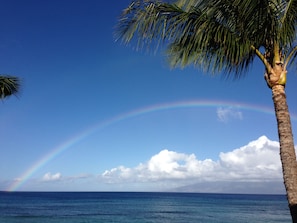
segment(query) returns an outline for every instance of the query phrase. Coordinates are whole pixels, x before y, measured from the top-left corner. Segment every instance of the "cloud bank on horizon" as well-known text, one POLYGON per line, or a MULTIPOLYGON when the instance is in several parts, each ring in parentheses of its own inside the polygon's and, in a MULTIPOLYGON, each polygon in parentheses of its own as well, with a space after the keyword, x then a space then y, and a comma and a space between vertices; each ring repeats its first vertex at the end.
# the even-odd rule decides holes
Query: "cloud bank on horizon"
MULTIPOLYGON (((123 165, 107 170, 102 173, 97 175, 91 174, 82 174, 78 176, 63 176, 62 173, 47 173, 40 179, 30 180, 24 186, 25 190, 52 190, 75 191, 79 190, 92 191, 173 191, 188 185, 203 184, 204 189, 200 187, 191 188, 190 191, 200 192, 205 191, 209 186, 208 192, 223 192, 220 183, 225 182, 231 183, 228 189, 232 192, 232 184, 241 182, 256 184, 282 182, 282 172, 279 154, 279 143, 274 141, 269 140, 265 135, 241 147, 225 153, 221 152, 218 160, 207 159, 201 160, 193 154, 187 154, 165 149, 154 155, 144 163, 140 163, 134 167, 127 167, 123 165), (216 188, 211 187, 210 184, 216 184, 216 188)), ((277 185, 276 192, 282 192, 283 188, 283 184, 277 185)), ((274 192, 267 188, 267 193, 274 192)))
POLYGON ((200 160, 193 154, 187 154, 170 151, 166 149, 153 156, 145 163, 141 163, 137 166, 132 168, 121 166, 105 171, 100 178, 109 183, 130 182, 143 182, 169 180, 186 180, 213 181, 258 181, 269 180, 273 181, 281 179, 282 175, 281 170, 281 165, 279 155, 279 142, 270 141, 266 136, 261 136, 260 138, 247 144, 247 145, 226 153, 221 152, 219 155, 219 160, 215 161, 210 159, 200 160))

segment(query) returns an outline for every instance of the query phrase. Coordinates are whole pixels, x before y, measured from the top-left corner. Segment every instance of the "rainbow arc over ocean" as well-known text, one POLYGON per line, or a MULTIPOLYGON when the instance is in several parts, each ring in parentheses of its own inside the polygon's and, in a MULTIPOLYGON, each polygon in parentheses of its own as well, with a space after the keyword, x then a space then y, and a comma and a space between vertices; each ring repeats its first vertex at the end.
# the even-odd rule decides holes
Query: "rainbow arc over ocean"
MULTIPOLYGON (((274 115, 273 107, 268 107, 260 105, 243 103, 231 101, 202 100, 191 100, 187 101, 181 101, 168 103, 156 104, 149 106, 140 108, 124 113, 118 115, 106 120, 97 123, 87 128, 67 139, 52 149, 33 164, 5 190, 11 192, 19 190, 31 177, 34 173, 52 160, 60 154, 65 151, 69 149, 76 144, 89 136, 93 133, 121 121, 134 117, 160 111, 167 110, 187 108, 197 108, 212 107, 216 108, 223 107, 227 107, 242 110, 247 110, 264 113, 271 115, 274 115)), ((291 120, 297 120, 296 115, 291 115, 291 120)))

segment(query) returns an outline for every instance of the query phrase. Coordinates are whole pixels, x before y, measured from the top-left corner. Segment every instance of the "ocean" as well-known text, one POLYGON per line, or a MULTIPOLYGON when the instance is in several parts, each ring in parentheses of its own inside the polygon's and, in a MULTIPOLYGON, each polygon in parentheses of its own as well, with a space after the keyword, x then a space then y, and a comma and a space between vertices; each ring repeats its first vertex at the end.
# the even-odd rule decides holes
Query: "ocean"
POLYGON ((259 223, 279 222, 286 223, 292 222, 291 219, 285 195, 251 195, 229 194, 175 193, 135 192, 0 192, 0 223, 197 223, 201 222, 210 223, 233 223, 237 222, 242 223, 248 222, 259 223))

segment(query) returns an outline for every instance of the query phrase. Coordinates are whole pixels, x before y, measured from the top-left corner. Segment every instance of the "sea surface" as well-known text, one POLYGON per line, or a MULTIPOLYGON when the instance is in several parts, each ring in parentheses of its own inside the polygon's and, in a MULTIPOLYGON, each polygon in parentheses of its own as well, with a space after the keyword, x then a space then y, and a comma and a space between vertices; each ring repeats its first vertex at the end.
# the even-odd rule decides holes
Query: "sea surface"
POLYGON ((236 222, 243 223, 248 223, 291 222, 291 220, 286 198, 284 195, 254 195, 220 194, 180 193, 112 192, 0 192, 0 223, 197 223, 201 222, 212 223, 232 223, 236 222))

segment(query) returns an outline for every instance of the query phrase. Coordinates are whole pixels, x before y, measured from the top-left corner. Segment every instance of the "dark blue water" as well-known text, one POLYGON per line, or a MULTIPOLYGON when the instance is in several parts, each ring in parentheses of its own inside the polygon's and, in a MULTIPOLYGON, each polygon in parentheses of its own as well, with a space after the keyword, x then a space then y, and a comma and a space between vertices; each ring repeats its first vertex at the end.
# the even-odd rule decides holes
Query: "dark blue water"
POLYGON ((68 192, 0 192, 0 223, 189 223, 193 222, 197 223, 202 222, 210 223, 259 222, 283 222, 281 223, 291 222, 290 214, 287 205, 286 197, 282 195, 242 195, 220 194, 178 193, 146 193, 114 192, 98 192, 94 193, 68 192))

